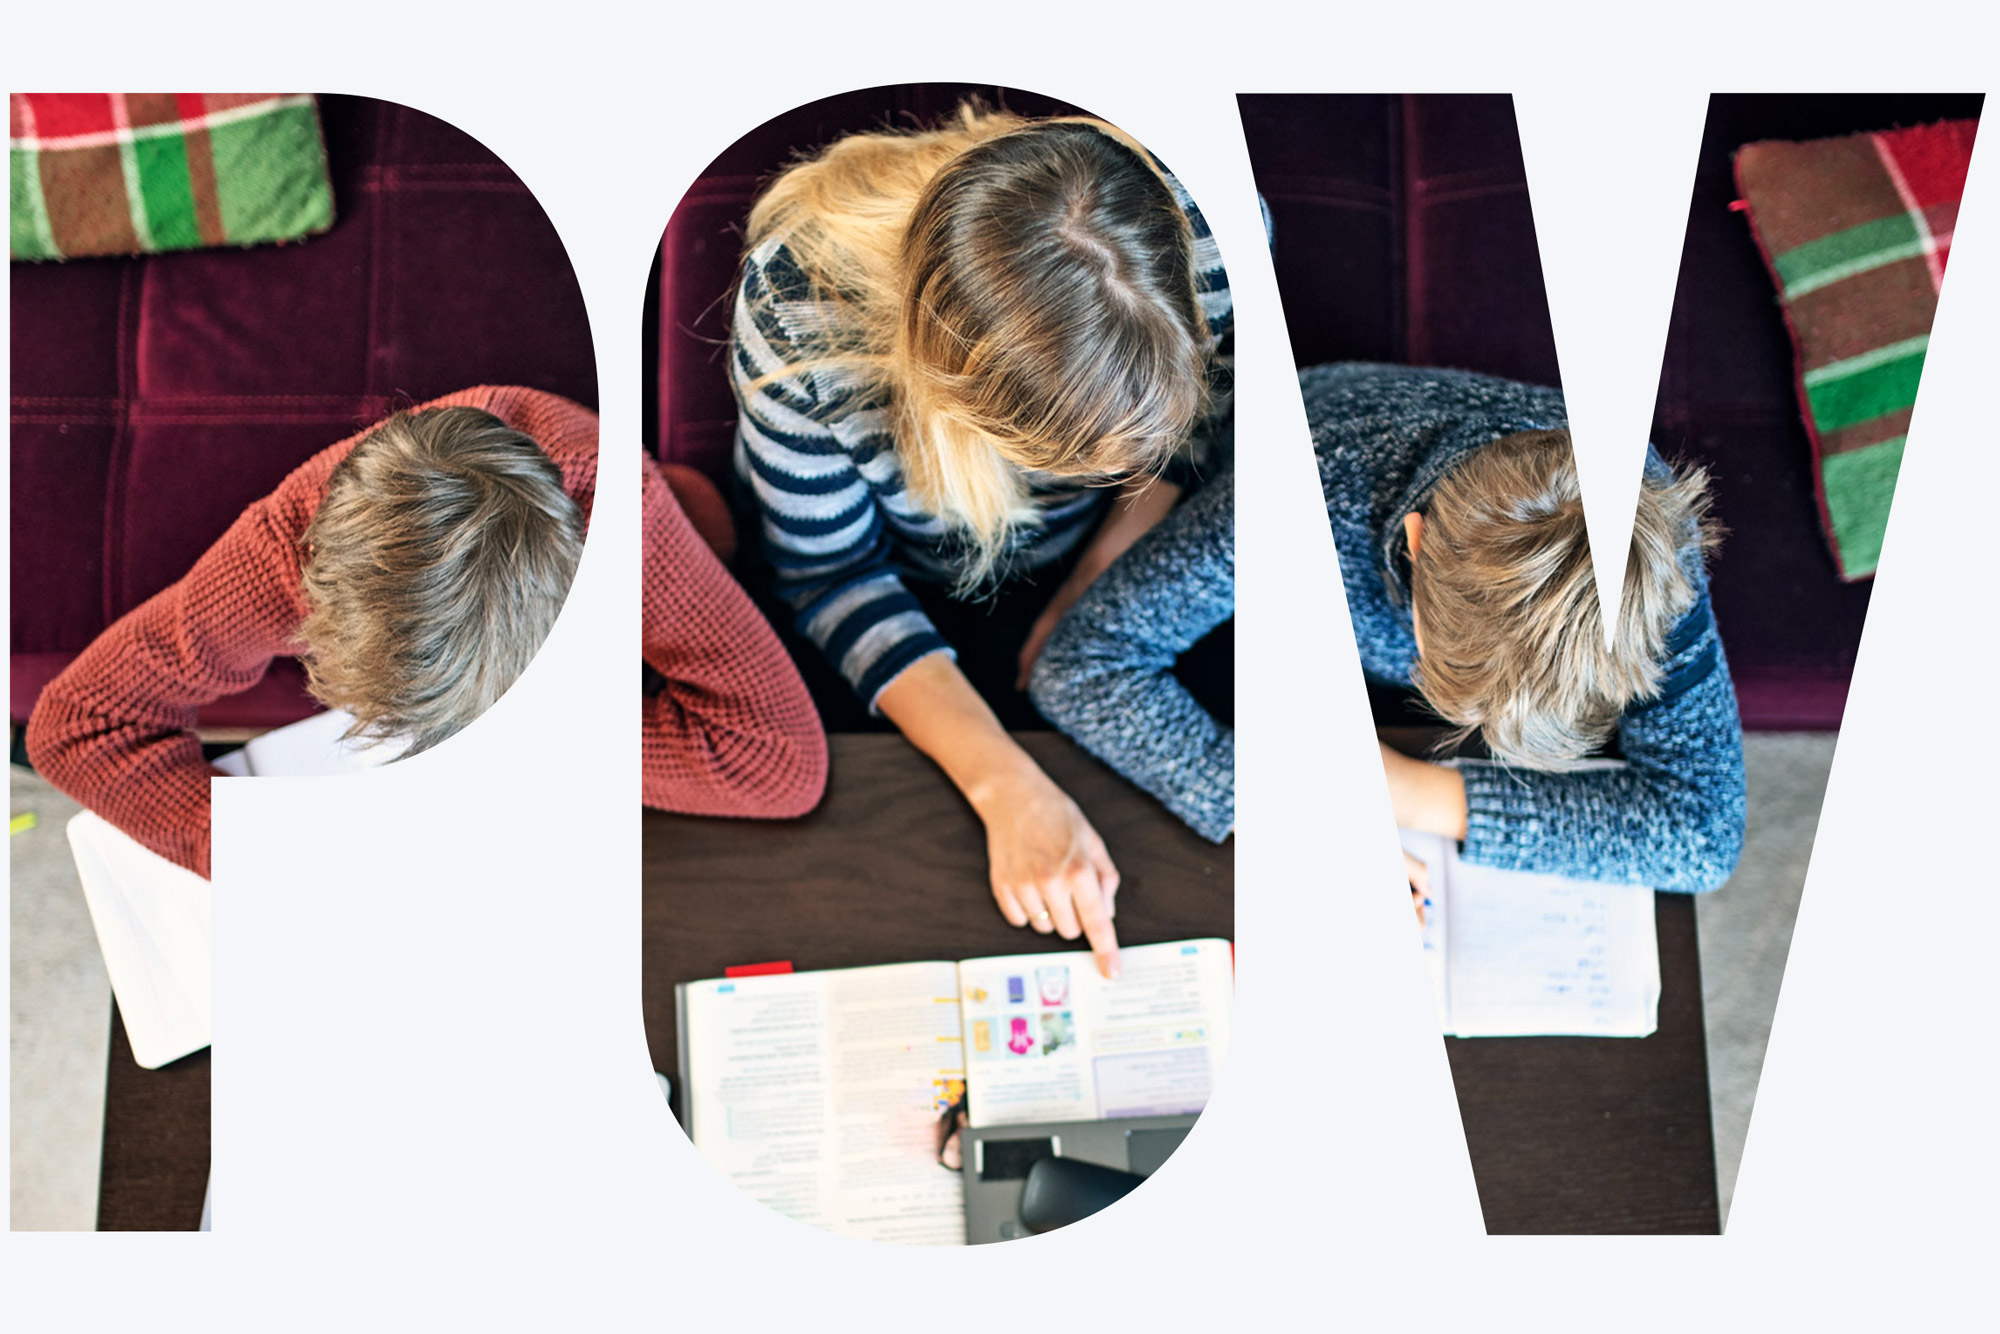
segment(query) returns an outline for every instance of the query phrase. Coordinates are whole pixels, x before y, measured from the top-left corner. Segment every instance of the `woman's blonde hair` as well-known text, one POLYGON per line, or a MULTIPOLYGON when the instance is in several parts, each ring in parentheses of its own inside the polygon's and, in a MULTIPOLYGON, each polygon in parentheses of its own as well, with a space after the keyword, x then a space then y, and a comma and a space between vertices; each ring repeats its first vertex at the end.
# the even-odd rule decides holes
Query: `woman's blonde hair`
POLYGON ((749 248, 779 237, 811 284, 823 334, 791 364, 757 382, 834 366, 891 403, 898 453, 912 497, 962 538, 967 562, 962 589, 993 578, 1017 530, 1035 521, 1025 470, 1108 481, 1156 470, 1185 443, 1207 400, 1209 339, 1196 293, 1192 227, 1156 165, 1111 127, 1084 120, 1031 121, 967 103, 950 122, 928 131, 851 134, 779 176, 755 205, 749 223, 749 248))
POLYGON ((1567 431, 1535 431, 1507 436, 1469 456, 1440 481, 1429 498, 1411 570, 1411 597, 1422 642, 1413 682, 1433 711, 1460 729, 1447 745, 1478 731, 1494 758, 1536 769, 1566 770, 1606 742, 1627 707, 1658 692, 1667 637, 1696 598, 1680 554, 1692 539, 1707 549, 1720 535, 1708 516, 1707 476, 1699 469, 1644 480, 1632 533, 1616 630, 1607 645, 1570 439, 1567 431))
POLYGON ((582 511, 565 491, 561 471, 531 438, 483 410, 455 407, 395 414, 370 433, 332 470, 327 493, 303 536, 303 590, 310 611, 300 630, 310 691, 322 702, 355 715, 351 736, 407 739, 406 756, 431 748, 471 722, 505 692, 539 649, 563 604, 582 548, 582 511))

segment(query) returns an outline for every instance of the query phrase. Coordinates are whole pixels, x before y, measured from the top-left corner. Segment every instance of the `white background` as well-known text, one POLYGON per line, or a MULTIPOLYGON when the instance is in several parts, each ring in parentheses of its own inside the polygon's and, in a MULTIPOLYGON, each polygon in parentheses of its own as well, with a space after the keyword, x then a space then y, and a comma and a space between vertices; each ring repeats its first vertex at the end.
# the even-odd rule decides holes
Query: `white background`
POLYGON ((707 6, 695 16, 578 4, 435 17, 410 5, 41 8, 8 24, 9 88, 284 86, 383 96, 441 115, 493 148, 534 189, 570 248, 596 330, 606 461, 588 552, 561 622, 529 674, 487 717, 440 751, 360 778, 217 784, 214 1153, 220 1230, 208 1236, 6 1236, 4 1302, 42 1325, 506 1327, 1117 1324, 1606 1324, 1677 1328, 1832 1315, 1909 1324, 1976 1310, 1994 1187, 1987 954, 1995 929, 1989 726, 1996 431, 1988 414, 2000 229, 1990 146, 1976 154, 1727 1238, 1485 1239, 1421 961, 1394 886, 1401 873, 1232 95, 1239 91, 1510 91, 1535 100, 1522 125, 1625 125, 1676 180, 1644 204, 1617 197, 1618 176, 1536 138, 1526 148, 1552 292, 1565 382, 1606 382, 1643 357, 1607 436, 1580 435, 1594 504, 1629 507, 1664 334, 1664 307, 1618 297, 1675 266, 1706 91, 1982 89, 1994 82, 1993 43, 1951 5, 1900 16, 1819 4, 1809 20, 1726 5, 1651 7, 1644 21, 1572 22, 1559 7, 1426 5, 1408 14, 1234 3, 1120 21, 1086 7, 707 6), (1224 1084, 1188 1145, 1131 1204, 1047 1238, 943 1254, 848 1243, 783 1221, 719 1182, 673 1128, 650 1074, 640 1019, 638 757, 630 691, 636 635, 636 453, 642 289, 661 228, 686 185, 730 141, 783 109, 851 88, 919 79, 999 83, 1063 96, 1117 122, 1172 164, 1209 215, 1229 265, 1238 311, 1240 797, 1237 1039, 1224 1084), (1551 245, 1560 172, 1579 173, 1606 222, 1551 245), (1617 220, 1628 207, 1672 209, 1661 253, 1634 255, 1617 220))

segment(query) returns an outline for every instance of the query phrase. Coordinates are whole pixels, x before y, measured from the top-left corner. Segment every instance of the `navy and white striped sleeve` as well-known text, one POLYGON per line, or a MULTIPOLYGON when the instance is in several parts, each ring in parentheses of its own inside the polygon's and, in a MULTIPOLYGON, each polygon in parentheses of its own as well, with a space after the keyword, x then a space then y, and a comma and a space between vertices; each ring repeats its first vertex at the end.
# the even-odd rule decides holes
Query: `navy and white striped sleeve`
POLYGON ((880 412, 852 406, 822 373, 783 374, 820 316, 784 247, 767 245, 750 256, 737 296, 731 337, 731 376, 739 407, 734 463, 757 500, 764 551, 775 573, 775 591, 794 609, 796 629, 813 641, 874 712, 881 693, 906 667, 933 653, 952 653, 895 570, 877 488, 900 488, 887 421, 880 412))

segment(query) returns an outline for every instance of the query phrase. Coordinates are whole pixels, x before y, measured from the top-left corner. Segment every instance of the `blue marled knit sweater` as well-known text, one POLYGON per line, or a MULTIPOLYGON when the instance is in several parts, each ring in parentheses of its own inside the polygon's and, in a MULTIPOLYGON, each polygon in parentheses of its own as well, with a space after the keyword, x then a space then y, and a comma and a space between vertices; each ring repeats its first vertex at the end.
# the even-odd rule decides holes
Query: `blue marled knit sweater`
MULTIPOLYGON (((1463 762, 1469 824, 1461 855, 1471 863, 1688 892, 1712 891, 1729 877, 1740 853, 1746 817, 1740 720, 1725 657, 1711 616, 1698 538, 1691 533, 1680 554, 1698 600, 1669 638, 1661 694, 1626 710, 1616 729, 1624 767, 1555 774, 1476 760, 1463 762)), ((1342 364, 1302 370, 1300 379, 1363 671, 1374 680, 1409 687, 1417 655, 1407 592, 1408 562, 1401 517, 1423 509, 1435 484, 1471 452, 1504 436, 1526 430, 1567 428, 1561 392, 1465 372, 1365 364, 1342 364)), ((1666 468, 1649 449, 1648 471, 1666 468)))
POLYGON ((1044 716, 1118 772, 1163 802, 1175 816, 1210 841, 1222 842, 1234 828, 1233 731, 1208 714, 1171 672, 1179 656, 1234 613, 1234 466, 1228 466, 1123 553, 1065 613, 1030 673, 1030 696, 1044 716))

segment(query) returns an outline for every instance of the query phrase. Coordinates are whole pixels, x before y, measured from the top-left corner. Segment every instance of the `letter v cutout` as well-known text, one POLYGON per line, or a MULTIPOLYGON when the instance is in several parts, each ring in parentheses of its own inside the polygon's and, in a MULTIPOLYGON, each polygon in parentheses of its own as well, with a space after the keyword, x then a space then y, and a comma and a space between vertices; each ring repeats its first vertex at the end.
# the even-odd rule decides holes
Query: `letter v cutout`
POLYGON ((1513 96, 1543 275, 1607 641, 1617 620, 1637 494, 1659 381, 1687 217, 1688 195, 1703 131, 1707 94, 1668 87, 1603 87, 1563 80, 1513 96))
MULTIPOLYGON (((1979 381, 1995 357, 1995 265, 1967 228, 1984 225, 1992 192, 1970 171, 1951 240, 1950 284, 1942 285, 1908 437, 1924 441, 1893 476, 1900 543, 1888 540, 1840 733, 1839 754, 1809 848, 1816 855, 1783 971, 1783 1011, 1755 1084, 1755 1147, 1746 1152, 1728 1230, 1769 1262, 1778 1248, 1833 1268, 1845 1247, 1882 1272, 1957 1274, 1983 1265, 1978 1219, 1996 1181, 1990 1122, 1994 1082, 1977 1033, 1991 1005, 1991 973, 1973 961, 2000 926, 1984 820, 1997 801, 1993 766, 1964 720, 1981 718, 1989 682, 1991 527, 1975 520, 1996 481, 1990 392, 1979 381), (1944 709, 1919 706, 1924 690, 1952 682, 1944 709)), ((1602 600, 1612 608, 1620 592, 1603 575, 1624 568, 1643 436, 1653 411, 1686 207, 1687 151, 1701 112, 1685 95, 1642 89, 1636 96, 1574 91, 1516 93, 1515 105, 1602 600)))

